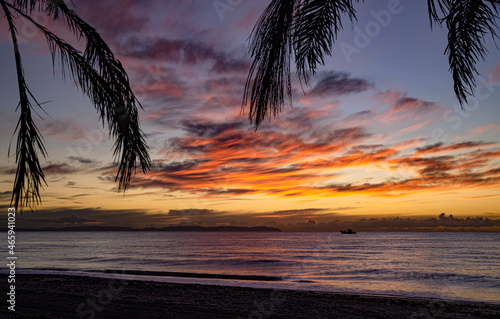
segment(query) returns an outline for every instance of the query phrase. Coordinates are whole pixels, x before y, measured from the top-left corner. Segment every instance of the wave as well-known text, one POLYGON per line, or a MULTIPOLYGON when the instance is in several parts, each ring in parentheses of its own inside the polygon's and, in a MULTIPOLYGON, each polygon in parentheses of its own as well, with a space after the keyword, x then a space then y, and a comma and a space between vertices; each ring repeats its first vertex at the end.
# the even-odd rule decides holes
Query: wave
POLYGON ((247 260, 235 259, 236 263, 245 264, 263 264, 278 263, 282 263, 287 262, 283 260, 271 259, 265 259, 247 260))
POLYGON ((426 272, 419 272, 409 271, 400 273, 400 276, 409 279, 424 280, 428 279, 429 280, 442 280, 458 282, 481 282, 496 281, 500 279, 500 278, 486 275, 472 275, 468 274, 448 273, 426 272))
POLYGON ((104 270, 104 273, 119 273, 129 275, 154 276, 178 277, 191 278, 219 279, 245 280, 260 281, 280 281, 283 279, 281 277, 260 275, 248 275, 226 274, 201 273, 187 272, 154 271, 130 270, 104 270))
POLYGON ((350 275, 372 275, 377 274, 377 275, 390 273, 392 272, 386 269, 378 269, 372 268, 374 269, 359 269, 355 270, 337 271, 325 271, 320 273, 320 275, 327 275, 334 276, 343 275, 341 276, 350 275))
POLYGON ((124 270, 114 269, 96 270, 92 269, 82 270, 62 268, 42 267, 44 268, 23 269, 23 271, 28 271, 32 270, 37 271, 52 271, 64 273, 65 272, 71 272, 80 271, 86 273, 105 274, 126 275, 145 276, 168 277, 191 278, 210 279, 246 280, 251 281, 281 281, 284 279, 276 276, 258 275, 223 274, 209 273, 183 272, 161 271, 135 270, 124 270))
POLYGON ((441 280, 446 282, 467 283, 477 282, 494 284, 500 280, 500 278, 486 275, 478 275, 458 273, 451 273, 445 272, 441 273, 437 272, 402 271, 397 271, 386 269, 379 269, 373 268, 371 269, 361 269, 342 271, 323 271, 318 274, 322 276, 331 276, 335 277, 342 276, 351 276, 371 278, 375 275, 382 276, 387 279, 408 280, 414 280, 418 281, 423 280, 433 280, 431 281, 441 280))

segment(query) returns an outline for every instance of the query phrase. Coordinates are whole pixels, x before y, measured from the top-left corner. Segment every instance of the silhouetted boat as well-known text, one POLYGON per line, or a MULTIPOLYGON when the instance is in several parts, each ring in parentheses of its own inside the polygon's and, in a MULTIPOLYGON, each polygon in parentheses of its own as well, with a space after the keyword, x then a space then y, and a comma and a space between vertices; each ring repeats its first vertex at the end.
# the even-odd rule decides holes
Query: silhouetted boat
POLYGON ((343 234, 356 234, 356 232, 355 232, 350 229, 346 230, 348 231, 342 231, 342 230, 340 231, 342 235, 343 234))

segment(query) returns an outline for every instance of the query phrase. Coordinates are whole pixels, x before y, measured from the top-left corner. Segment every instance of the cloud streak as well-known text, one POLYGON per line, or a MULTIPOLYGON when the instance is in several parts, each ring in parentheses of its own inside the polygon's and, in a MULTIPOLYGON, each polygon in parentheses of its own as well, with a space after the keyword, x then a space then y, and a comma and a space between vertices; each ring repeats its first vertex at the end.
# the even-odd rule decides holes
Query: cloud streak
POLYGON ((365 144, 373 135, 360 127, 325 130, 321 129, 306 133, 284 133, 268 129, 250 133, 241 121, 227 122, 212 122, 204 120, 182 122, 185 137, 172 138, 163 150, 164 154, 184 159, 180 161, 160 161, 148 175, 137 177, 131 188, 159 188, 172 192, 179 191, 204 198, 256 195, 287 197, 327 197, 344 195, 397 196, 413 194, 422 191, 442 191, 454 189, 497 187, 500 182, 498 160, 500 156, 500 150, 496 149, 496 143, 470 141, 449 144, 439 143, 422 147, 416 147, 418 140, 410 140, 393 145, 387 144, 365 144), (377 170, 384 172, 383 177, 376 182, 366 182, 361 178, 347 182, 338 182, 349 169, 361 172, 377 170), (451 151, 457 152, 452 156, 447 154, 451 151), (441 152, 447 153, 443 155, 433 155, 441 152))
POLYGON ((314 86, 308 93, 309 95, 322 97, 332 95, 330 96, 335 96, 344 95, 363 92, 374 87, 374 84, 364 79, 360 78, 355 78, 344 72, 340 72, 330 71, 331 72, 326 72, 319 78, 317 83, 314 86))

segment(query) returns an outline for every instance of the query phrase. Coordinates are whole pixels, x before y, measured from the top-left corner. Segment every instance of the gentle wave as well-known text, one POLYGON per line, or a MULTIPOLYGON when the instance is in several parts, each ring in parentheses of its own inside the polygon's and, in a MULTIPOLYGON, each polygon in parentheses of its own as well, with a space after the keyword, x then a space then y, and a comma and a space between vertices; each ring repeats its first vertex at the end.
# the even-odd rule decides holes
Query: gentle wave
MULTIPOLYGON (((125 270, 104 270, 104 273, 119 273, 129 275, 152 276, 178 277, 191 278, 219 279, 245 280, 260 281, 281 281, 282 278, 273 276, 257 275, 245 275, 223 274, 200 273, 188 272, 178 272, 156 271, 125 270)), ((99 272, 97 271, 90 271, 93 272, 99 272)))
MULTIPOLYGON (((283 279, 275 276, 257 275, 248 275, 226 274, 203 273, 189 272, 181 272, 159 271, 130 270, 129 270, 107 269, 103 270, 86 270, 85 272, 91 273, 114 274, 129 275, 146 276, 169 277, 195 278, 210 279, 221 279, 240 280, 263 281, 280 281, 283 279)), ((74 269, 60 268, 36 268, 32 270, 45 271, 72 272, 74 269)))
POLYGON ((398 274, 404 278, 419 279, 441 280, 445 280, 459 282, 486 282, 490 280, 499 280, 498 277, 483 275, 470 275, 466 274, 446 273, 438 273, 416 272, 403 272, 398 274))

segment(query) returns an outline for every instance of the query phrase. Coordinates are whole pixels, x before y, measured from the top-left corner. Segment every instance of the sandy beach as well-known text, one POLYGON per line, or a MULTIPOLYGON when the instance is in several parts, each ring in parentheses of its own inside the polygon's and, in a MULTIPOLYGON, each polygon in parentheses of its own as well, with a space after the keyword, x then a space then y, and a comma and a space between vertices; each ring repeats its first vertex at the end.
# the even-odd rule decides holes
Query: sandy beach
POLYGON ((0 318, 118 318, 267 318, 498 318, 500 314, 500 306, 480 303, 381 296, 340 294, 300 291, 261 289, 193 284, 179 284, 74 276, 52 275, 17 275, 16 280, 16 311, 14 316, 7 308, 6 302, 0 311, 0 318))

